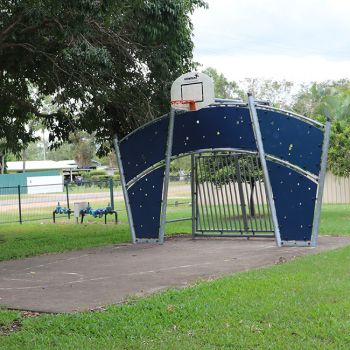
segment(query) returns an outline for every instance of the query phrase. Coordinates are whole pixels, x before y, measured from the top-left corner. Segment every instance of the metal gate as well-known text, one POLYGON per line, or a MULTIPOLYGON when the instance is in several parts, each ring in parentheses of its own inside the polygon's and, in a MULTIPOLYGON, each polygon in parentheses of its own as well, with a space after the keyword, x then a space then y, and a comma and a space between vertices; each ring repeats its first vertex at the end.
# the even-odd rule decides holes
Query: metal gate
POLYGON ((274 229, 265 187, 263 173, 258 154, 252 153, 221 153, 192 155, 192 186, 193 220, 192 231, 195 236, 204 236, 274 237, 274 229))

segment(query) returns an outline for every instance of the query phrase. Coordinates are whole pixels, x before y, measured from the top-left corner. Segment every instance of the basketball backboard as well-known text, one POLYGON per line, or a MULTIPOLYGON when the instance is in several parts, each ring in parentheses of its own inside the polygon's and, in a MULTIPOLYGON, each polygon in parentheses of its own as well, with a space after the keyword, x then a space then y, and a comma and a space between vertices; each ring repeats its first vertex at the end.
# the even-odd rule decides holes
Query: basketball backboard
POLYGON ((174 82, 171 89, 171 100, 174 107, 178 109, 193 110, 197 110, 205 107, 213 103, 215 99, 214 94, 214 84, 212 79, 207 75, 203 73, 197 72, 190 72, 181 76, 177 79, 174 82))

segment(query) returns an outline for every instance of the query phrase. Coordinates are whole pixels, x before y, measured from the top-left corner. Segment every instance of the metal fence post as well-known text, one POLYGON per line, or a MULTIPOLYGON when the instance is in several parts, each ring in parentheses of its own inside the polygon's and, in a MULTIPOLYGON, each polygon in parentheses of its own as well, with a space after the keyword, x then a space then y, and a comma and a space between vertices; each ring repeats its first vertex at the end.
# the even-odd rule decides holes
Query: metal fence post
POLYGON ((69 196, 69 184, 67 183, 65 184, 66 190, 66 194, 67 208, 70 209, 69 196))
MULTIPOLYGON (((70 209, 69 194, 69 183, 67 183, 65 184, 66 190, 66 194, 67 208, 70 209)), ((70 221, 70 216, 71 212, 69 210, 68 212, 68 218, 70 221)))
POLYGON ((195 238, 197 225, 196 226, 197 220, 197 193, 196 188, 197 190, 197 185, 195 182, 195 158, 193 154, 191 156, 191 195, 192 215, 192 236, 193 240, 195 238))
POLYGON ((320 222, 321 210, 323 194, 325 180, 327 165, 327 160, 329 147, 331 128, 331 121, 328 117, 325 126, 324 135, 324 139, 322 147, 322 156, 318 184, 315 209, 313 224, 311 242, 311 247, 316 247, 318 239, 318 234, 320 222))
POLYGON ((21 187, 22 186, 18 185, 18 201, 19 217, 19 221, 21 225, 22 223, 22 215, 21 200, 21 187))
POLYGON ((114 192, 113 188, 114 184, 113 178, 110 178, 109 181, 110 197, 110 205, 112 209, 113 211, 114 209, 114 192))
POLYGON ((163 195, 162 200, 161 213, 159 233, 159 243, 163 244, 164 242, 165 229, 166 219, 166 212, 168 195, 168 191, 170 172, 170 167, 172 151, 173 141, 174 126, 175 114, 176 113, 175 108, 171 107, 169 118, 169 122, 167 140, 165 159, 165 166, 163 182, 163 195))
POLYGON ((255 102, 254 98, 251 93, 248 93, 248 105, 253 126, 258 151, 263 172, 266 189, 267 198, 270 206, 272 219, 274 226, 276 244, 280 247, 281 245, 281 240, 279 226, 275 204, 267 165, 263 142, 258 116, 256 109, 255 102))

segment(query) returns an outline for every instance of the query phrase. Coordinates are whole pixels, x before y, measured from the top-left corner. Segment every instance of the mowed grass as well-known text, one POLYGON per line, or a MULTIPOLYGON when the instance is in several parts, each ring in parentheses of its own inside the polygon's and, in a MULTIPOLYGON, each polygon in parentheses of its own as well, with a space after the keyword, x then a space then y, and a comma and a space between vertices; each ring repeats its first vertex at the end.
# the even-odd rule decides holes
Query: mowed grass
POLYGON ((32 223, 26 223, 22 225, 17 224, 5 225, 0 226, 0 260, 6 260, 15 259, 48 253, 67 251, 118 243, 126 242, 130 240, 129 228, 126 224, 114 225, 85 224, 81 225, 73 224, 56 224, 48 223, 44 224, 32 223))
MULTIPOLYGON (((74 223, 74 217, 71 224, 66 224, 59 220, 59 224, 54 224, 50 221, 36 222, 35 223, 13 224, 0 225, 0 261, 4 260, 15 259, 49 253, 67 251, 112 244, 131 242, 129 227, 127 223, 126 211, 119 212, 119 219, 121 223, 114 225, 112 216, 108 216, 109 224, 104 226, 104 219, 94 219, 90 216, 86 218, 86 223, 82 225, 74 223)), ((320 233, 328 235, 346 235, 350 234, 350 205, 324 205, 322 211, 320 233)), ((167 211, 167 219, 183 218, 187 218, 191 217, 191 207, 187 205, 178 206, 170 205, 167 211)), ((184 222, 169 223, 166 227, 166 231, 167 235, 191 232, 191 221, 182 221, 184 222)))
MULTIPOLYGON (((104 225, 104 218, 99 218, 95 219, 90 216, 86 216, 83 224, 76 224, 73 217, 69 224, 67 221, 57 220, 58 224, 53 224, 52 221, 44 221, 28 222, 21 224, 8 224, 0 225, 0 261, 28 257, 47 253, 62 252, 106 245, 131 242, 131 238, 129 226, 127 220, 126 211, 121 211, 118 215, 119 224, 113 224, 114 216, 108 215, 108 224, 104 225)), ((181 222, 167 225, 167 233, 170 235, 176 233, 188 233, 191 229, 191 222, 181 222)), ((189 216, 191 214, 189 207, 170 207, 168 217, 173 218, 185 215, 189 216)))
POLYGON ((335 251, 299 258, 292 262, 270 268, 241 273, 209 282, 201 282, 192 287, 179 290, 171 290, 143 299, 129 300, 126 304, 107 307, 106 311, 55 315, 43 315, 33 318, 24 318, 21 314, 10 311, 0 312, 0 321, 8 325, 13 319, 21 323, 20 329, 8 336, 0 336, 0 349, 181 349, 297 349, 349 349, 350 339, 350 246, 335 251))
POLYGON ((322 210, 321 220, 320 227, 320 234, 335 235, 350 235, 350 205, 338 204, 331 204, 333 205, 327 204, 329 205, 323 205, 322 210))

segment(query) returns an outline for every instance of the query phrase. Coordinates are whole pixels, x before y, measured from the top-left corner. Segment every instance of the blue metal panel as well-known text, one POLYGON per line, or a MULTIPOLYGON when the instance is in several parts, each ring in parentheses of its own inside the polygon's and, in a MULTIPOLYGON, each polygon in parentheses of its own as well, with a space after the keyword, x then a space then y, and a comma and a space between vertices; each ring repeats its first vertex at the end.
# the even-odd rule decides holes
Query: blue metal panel
POLYGON ((267 163, 274 197, 281 236, 281 240, 309 241, 311 237, 317 187, 315 183, 306 177, 291 169, 269 160, 267 163))
POLYGON ((160 222, 160 216, 162 196, 163 183, 164 167, 161 167, 146 175, 139 180, 131 187, 128 190, 130 205, 133 217, 136 238, 140 239, 151 238, 156 239, 158 238, 160 222))
POLYGON ((257 150, 248 108, 216 107, 212 108, 205 108, 195 112, 190 112, 176 116, 174 132, 173 155, 178 155, 202 149, 213 148, 237 148, 255 151, 257 150))
POLYGON ((263 137, 265 153, 272 155, 286 161, 312 173, 318 175, 320 170, 320 166, 323 140, 323 131, 303 121, 275 111, 270 111, 261 109, 257 109, 262 136, 263 137))
POLYGON ((120 150, 123 163, 126 181, 127 182, 151 166, 164 159, 165 153, 169 118, 165 117, 145 127, 140 129, 123 140, 120 144, 120 150))
MULTIPOLYGON (((216 107, 202 109, 196 112, 180 113, 176 115, 175 119, 173 149, 172 155, 177 155, 207 148, 240 148, 246 150, 256 150, 256 146, 248 108, 216 107)), ((133 178, 151 166, 163 160, 165 155, 166 144, 169 119, 167 116, 158 121, 138 130, 120 143, 120 150, 123 162, 126 180, 127 183, 133 178)))

